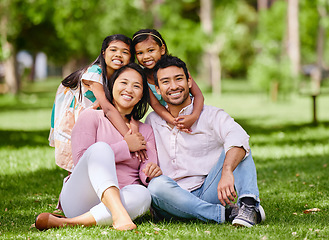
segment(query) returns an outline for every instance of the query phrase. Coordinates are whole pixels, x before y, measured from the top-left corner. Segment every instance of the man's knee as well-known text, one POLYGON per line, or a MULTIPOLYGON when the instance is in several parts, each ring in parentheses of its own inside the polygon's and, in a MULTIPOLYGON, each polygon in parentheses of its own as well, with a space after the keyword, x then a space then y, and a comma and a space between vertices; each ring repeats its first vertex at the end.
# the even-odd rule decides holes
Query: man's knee
POLYGON ((157 196, 162 194, 162 193, 166 192, 166 190, 170 188, 170 182, 174 180, 170 180, 172 179, 164 175, 161 175, 157 177, 152 179, 149 184, 148 187, 149 190, 152 196, 157 195, 157 196))

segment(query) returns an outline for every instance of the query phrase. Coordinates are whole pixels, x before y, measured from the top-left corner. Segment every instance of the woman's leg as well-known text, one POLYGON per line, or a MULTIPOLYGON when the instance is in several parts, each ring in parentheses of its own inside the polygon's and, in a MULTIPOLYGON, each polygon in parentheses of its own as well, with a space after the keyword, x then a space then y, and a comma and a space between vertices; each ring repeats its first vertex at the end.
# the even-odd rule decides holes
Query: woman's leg
POLYGON ((81 158, 69 179, 63 186, 61 194, 61 205, 65 214, 68 218, 53 219, 56 216, 49 216, 49 220, 53 220, 60 226, 67 225, 71 226, 76 225, 83 225, 88 226, 95 225, 97 222, 93 215, 89 212, 91 208, 103 202, 105 206, 109 209, 109 215, 112 216, 114 226, 118 229, 122 230, 135 228, 136 227, 132 222, 127 212, 123 206, 120 197, 115 167, 114 155, 112 150, 108 144, 101 142, 97 142, 88 148, 88 149, 81 158))

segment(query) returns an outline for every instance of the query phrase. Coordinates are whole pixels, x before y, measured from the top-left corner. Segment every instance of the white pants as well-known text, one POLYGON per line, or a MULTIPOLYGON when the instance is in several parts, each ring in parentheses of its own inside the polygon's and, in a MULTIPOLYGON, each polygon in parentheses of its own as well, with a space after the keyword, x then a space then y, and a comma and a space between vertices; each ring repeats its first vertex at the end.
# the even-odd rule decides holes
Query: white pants
MULTIPOLYGON (((70 218, 78 216, 90 211, 97 223, 97 225, 112 225, 113 220, 110 211, 100 200, 105 190, 113 185, 119 189, 116 172, 114 154, 110 146, 103 142, 97 142, 88 148, 79 161, 77 165, 74 169, 68 181, 63 184, 63 186, 60 198, 61 205, 65 216, 70 218)), ((151 197, 147 188, 141 185, 134 184, 123 187, 120 191, 121 200, 132 220, 146 213, 150 207, 151 201, 151 197)))

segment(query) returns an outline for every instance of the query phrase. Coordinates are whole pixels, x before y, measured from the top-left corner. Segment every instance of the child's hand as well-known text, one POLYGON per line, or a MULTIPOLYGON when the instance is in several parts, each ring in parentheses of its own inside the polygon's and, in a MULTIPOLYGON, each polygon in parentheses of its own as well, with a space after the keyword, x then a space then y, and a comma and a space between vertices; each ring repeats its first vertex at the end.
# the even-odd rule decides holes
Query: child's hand
POLYGON ((185 116, 180 116, 176 118, 174 123, 179 130, 187 133, 191 133, 192 132, 190 128, 192 128, 191 127, 197 119, 192 115, 183 115, 185 116))
MULTIPOLYGON (((146 151, 146 150, 135 151, 135 156, 137 157, 140 162, 145 162, 148 158, 146 151)), ((139 133, 139 121, 135 120, 136 119, 131 118, 130 125, 130 127, 132 131, 132 133, 139 133)))
POLYGON ((137 151, 134 153, 135 157, 137 157, 139 161, 139 162, 143 162, 144 163, 148 158, 146 151, 147 150, 139 150, 141 151, 137 151))
POLYGON ((136 119, 131 118, 130 123, 130 127, 132 131, 132 133, 138 133, 139 131, 139 121, 135 120, 136 119))
POLYGON ((142 170, 147 177, 149 181, 155 177, 162 175, 162 171, 159 166, 155 163, 148 163, 144 169, 142 170))
POLYGON ((134 152, 147 149, 146 148, 146 142, 144 139, 144 138, 141 133, 132 133, 130 129, 124 137, 124 139, 127 143, 128 147, 130 151, 130 152, 134 152))

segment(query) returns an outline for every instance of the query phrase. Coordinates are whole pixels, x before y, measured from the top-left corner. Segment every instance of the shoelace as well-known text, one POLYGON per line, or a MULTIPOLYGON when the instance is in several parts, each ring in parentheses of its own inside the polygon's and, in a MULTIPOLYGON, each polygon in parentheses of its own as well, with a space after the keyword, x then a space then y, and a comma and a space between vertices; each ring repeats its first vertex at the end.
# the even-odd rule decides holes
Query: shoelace
POLYGON ((252 222, 256 222, 257 220, 256 210, 255 206, 250 206, 246 204, 242 203, 241 210, 243 210, 239 212, 241 218, 243 218, 247 219, 252 222))

